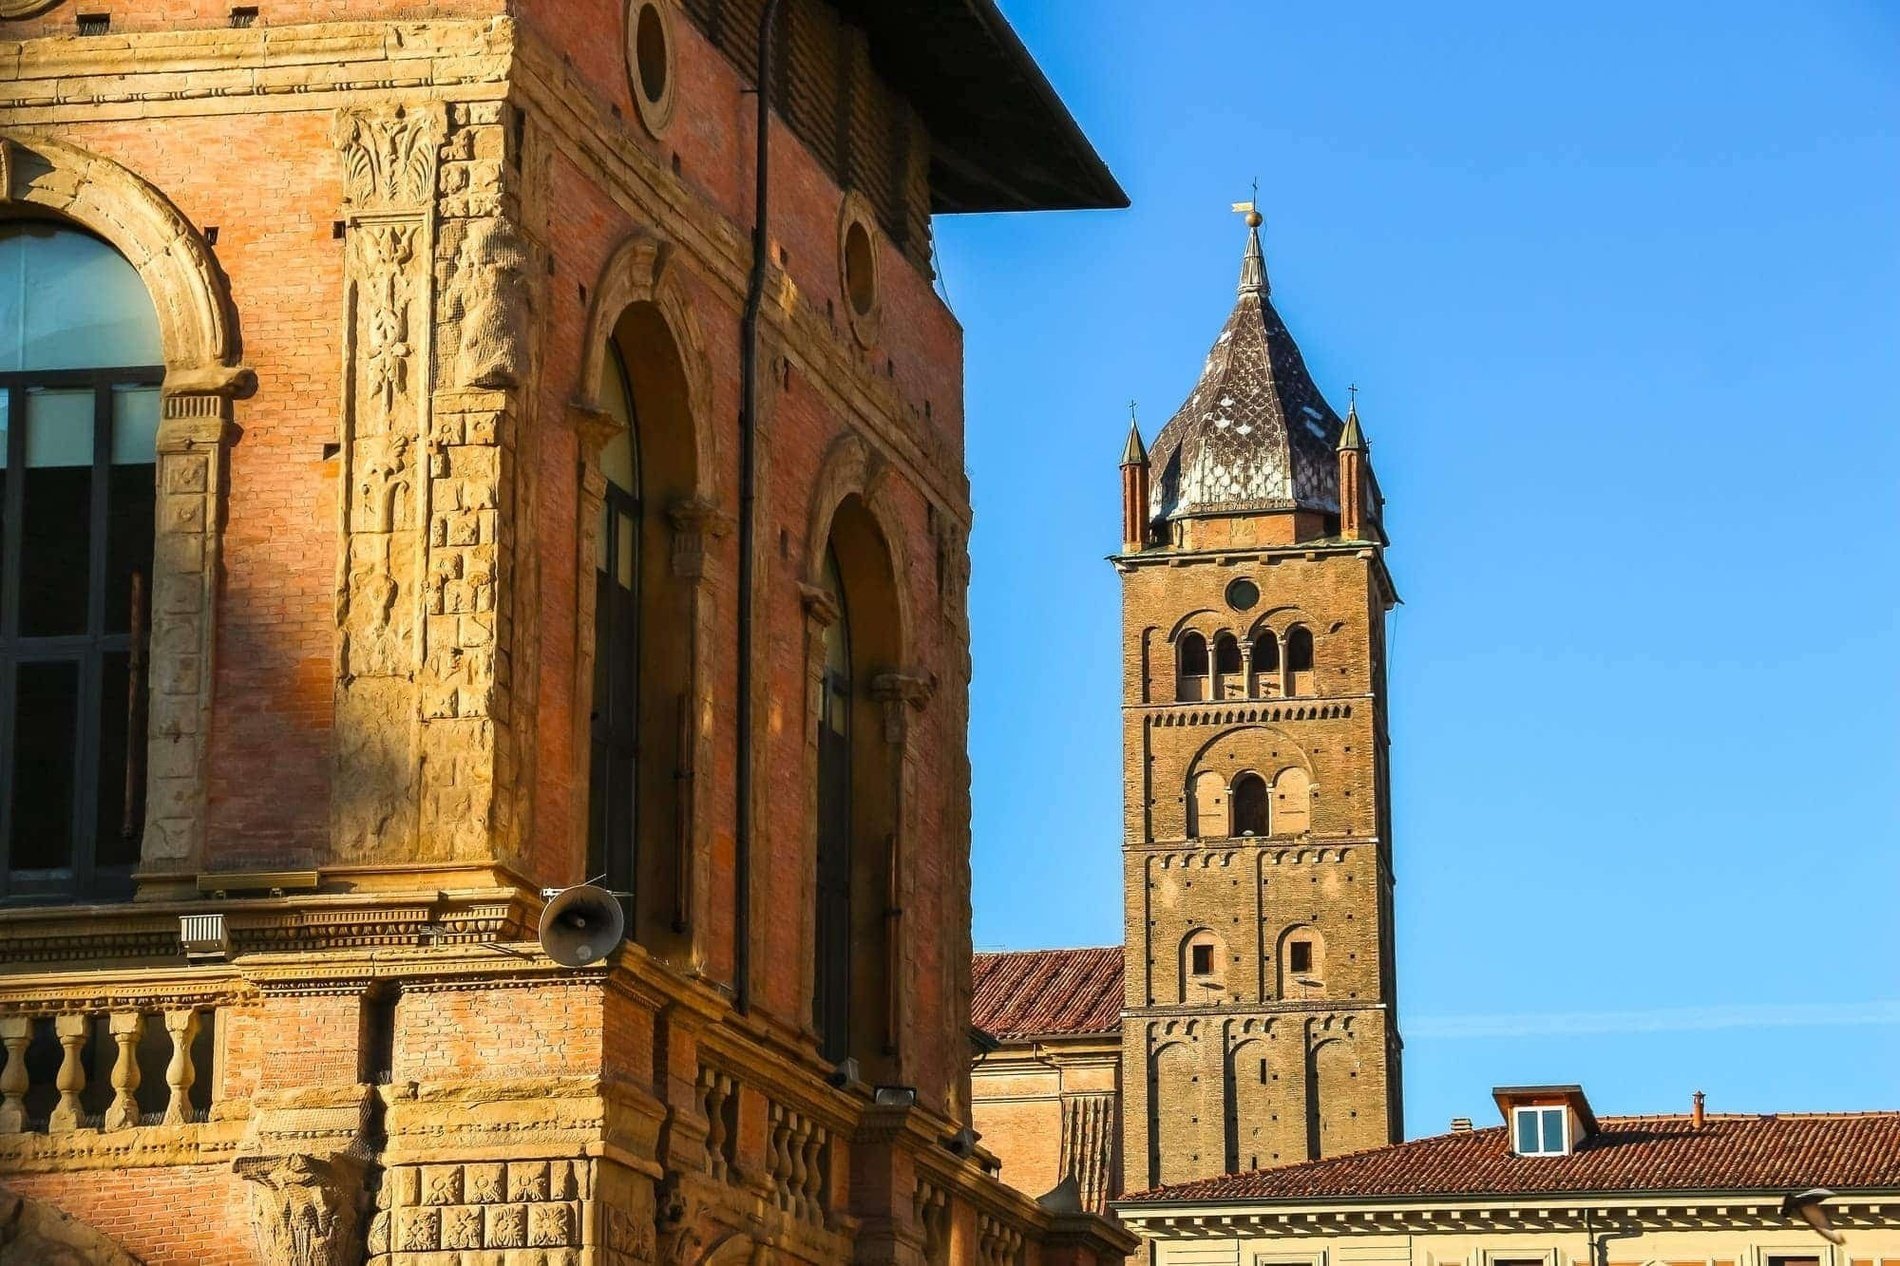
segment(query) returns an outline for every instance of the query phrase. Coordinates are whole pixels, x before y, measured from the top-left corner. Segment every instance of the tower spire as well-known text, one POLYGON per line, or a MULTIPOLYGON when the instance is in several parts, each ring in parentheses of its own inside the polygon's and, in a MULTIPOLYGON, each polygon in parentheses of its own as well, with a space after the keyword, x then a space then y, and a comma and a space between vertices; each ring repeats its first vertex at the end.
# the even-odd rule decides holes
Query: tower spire
POLYGON ((1249 234, 1243 260, 1238 292, 1242 297, 1252 294, 1265 298, 1271 293, 1266 273, 1259 231, 1263 219, 1257 208, 1257 178, 1254 183, 1253 195, 1248 202, 1234 204, 1234 211, 1243 211, 1249 234))
POLYGON ((1130 419, 1129 430, 1121 460, 1121 466, 1145 465, 1147 461, 1147 453, 1140 433, 1136 410, 1136 404, 1132 399, 1129 403, 1130 419))
POLYGON ((1135 403, 1131 399, 1129 431, 1121 461, 1123 537, 1124 552, 1135 553, 1146 547, 1149 533, 1150 493, 1148 457, 1140 435, 1135 403))

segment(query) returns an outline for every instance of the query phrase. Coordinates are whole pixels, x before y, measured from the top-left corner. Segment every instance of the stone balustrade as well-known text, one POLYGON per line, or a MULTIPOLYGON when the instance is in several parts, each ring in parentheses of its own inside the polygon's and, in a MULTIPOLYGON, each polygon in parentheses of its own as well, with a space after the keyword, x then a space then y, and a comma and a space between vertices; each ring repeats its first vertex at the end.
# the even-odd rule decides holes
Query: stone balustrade
POLYGON ((779 1210, 800 1220, 822 1227, 826 1222, 830 1198, 828 1178, 831 1159, 832 1131, 796 1109, 774 1101, 769 1109, 770 1137, 766 1160, 767 1175, 779 1210))
POLYGON ((64 1010, 50 1015, 23 1010, 0 1014, 0 1135, 27 1133, 61 1134, 84 1130, 114 1132, 142 1125, 180 1125, 202 1120, 210 1086, 199 1084, 216 1013, 189 1007, 157 1010, 130 1008, 64 1010))

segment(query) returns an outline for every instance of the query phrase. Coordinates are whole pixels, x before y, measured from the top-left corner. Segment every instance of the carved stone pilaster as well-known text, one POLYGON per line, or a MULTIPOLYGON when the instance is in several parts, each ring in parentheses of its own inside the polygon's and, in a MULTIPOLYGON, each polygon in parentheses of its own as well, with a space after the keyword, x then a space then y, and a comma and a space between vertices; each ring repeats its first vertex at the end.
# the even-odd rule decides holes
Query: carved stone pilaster
POLYGON ((346 242, 342 480, 343 553, 337 582, 339 639, 335 709, 336 793, 332 802, 332 845, 340 861, 415 856, 418 850, 417 779, 420 734, 414 690, 421 664, 426 490, 424 443, 429 412, 436 171, 445 122, 440 106, 337 111, 332 131, 344 171, 346 242))
POLYGON ((148 776, 141 867, 146 872, 173 873, 195 869, 203 856, 220 548, 227 500, 228 451, 238 434, 232 420, 232 400, 255 385, 248 369, 168 374, 162 392, 161 420, 157 438, 157 504, 151 596, 150 671, 147 742, 148 776))

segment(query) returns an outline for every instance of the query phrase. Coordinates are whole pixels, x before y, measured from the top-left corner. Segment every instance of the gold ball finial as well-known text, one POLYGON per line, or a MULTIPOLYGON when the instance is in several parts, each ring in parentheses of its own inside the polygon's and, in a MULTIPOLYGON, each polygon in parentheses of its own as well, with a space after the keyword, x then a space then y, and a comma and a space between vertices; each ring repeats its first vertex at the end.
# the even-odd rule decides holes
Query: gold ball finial
POLYGON ((1250 210, 1245 214, 1245 222, 1249 228, 1257 228, 1263 223, 1263 218, 1257 210, 1250 210))

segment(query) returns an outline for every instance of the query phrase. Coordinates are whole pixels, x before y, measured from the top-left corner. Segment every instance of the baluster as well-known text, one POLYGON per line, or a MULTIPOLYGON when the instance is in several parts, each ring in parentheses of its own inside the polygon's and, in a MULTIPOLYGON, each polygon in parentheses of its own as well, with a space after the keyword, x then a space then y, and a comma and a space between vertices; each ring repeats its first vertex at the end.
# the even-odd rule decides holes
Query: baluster
POLYGON ((115 1090, 115 1098, 105 1114, 103 1126, 108 1132, 139 1125, 140 1113, 136 1096, 141 1080, 136 1048, 143 1034, 145 1021, 140 1012, 113 1012, 109 1017, 109 1031, 118 1048, 110 1079, 115 1090))
POLYGON ((0 1068, 0 1134, 24 1132, 26 1124, 24 1097, 30 1085, 24 1056, 31 1037, 32 1017, 24 1015, 0 1015, 0 1045, 4 1046, 4 1066, 0 1068))
POLYGON ((822 1224, 826 1217, 825 1195, 826 1179, 826 1164, 829 1136, 828 1132, 822 1125, 814 1126, 809 1144, 808 1188, 813 1220, 822 1224))
POLYGON ((196 1009, 165 1011, 164 1023, 172 1044, 172 1052, 166 1071, 169 1096, 163 1119, 164 1124, 184 1124, 190 1122, 192 1113, 188 1094, 196 1079, 191 1050, 199 1029, 199 1017, 196 1009))
POLYGON ((739 1180, 736 1130, 739 1108, 738 1100, 739 1086, 735 1078, 725 1073, 717 1073, 717 1077, 721 1090, 722 1137, 724 1141, 722 1152, 722 1163, 728 1182, 739 1180), (728 1121, 727 1112, 731 1114, 728 1121))
POLYGON ((63 1014, 55 1017, 55 1033, 63 1051, 61 1064, 55 1081, 61 1098, 49 1116, 49 1132, 63 1132, 79 1129, 84 1113, 79 1097, 87 1084, 82 1054, 90 1030, 90 1018, 82 1014, 63 1014))
POLYGON ((701 1073, 702 1105, 708 1124, 706 1147, 709 1172, 716 1181, 725 1182, 723 1093, 719 1073, 711 1068, 703 1068, 701 1073))
POLYGON ((811 1215, 808 1187, 808 1174, 807 1153, 811 1122, 796 1113, 793 1117, 793 1136, 791 1144, 791 1186, 795 1216, 808 1220, 811 1215))
POLYGON ((793 1207, 791 1202, 789 1144, 791 1131, 783 1108, 775 1104, 772 1113, 773 1124, 770 1157, 771 1174, 776 1200, 781 1210, 790 1213, 793 1207))

